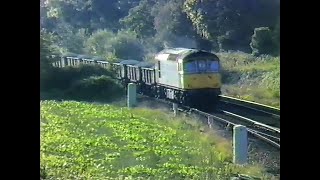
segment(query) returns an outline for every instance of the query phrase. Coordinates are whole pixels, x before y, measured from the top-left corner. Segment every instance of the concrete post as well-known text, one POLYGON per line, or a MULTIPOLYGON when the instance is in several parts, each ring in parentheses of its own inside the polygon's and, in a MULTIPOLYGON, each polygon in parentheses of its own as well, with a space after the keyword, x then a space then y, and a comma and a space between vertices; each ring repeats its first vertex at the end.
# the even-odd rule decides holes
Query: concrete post
POLYGON ((214 117, 209 116, 208 119, 208 124, 209 128, 212 128, 213 118, 214 117))
POLYGON ((128 98, 127 96, 127 106, 130 108, 134 107, 136 104, 136 84, 132 83, 129 83, 128 85, 127 94, 128 98))
POLYGON ((247 130, 245 126, 239 125, 235 125, 233 129, 233 163, 238 164, 245 164, 247 163, 248 153, 248 145, 247 130))
POLYGON ((177 116, 178 106, 178 104, 174 103, 173 104, 173 108, 174 116, 177 116))

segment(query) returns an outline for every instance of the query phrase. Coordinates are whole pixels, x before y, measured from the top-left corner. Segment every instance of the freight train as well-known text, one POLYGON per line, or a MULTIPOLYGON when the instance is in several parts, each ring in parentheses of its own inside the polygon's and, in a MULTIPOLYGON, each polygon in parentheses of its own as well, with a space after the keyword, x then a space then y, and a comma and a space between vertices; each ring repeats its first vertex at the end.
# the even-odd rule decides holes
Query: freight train
POLYGON ((218 57, 213 53, 197 49, 179 48, 169 48, 163 50, 156 54, 152 62, 132 60, 121 60, 117 62, 109 62, 102 58, 79 55, 71 55, 63 56, 60 61, 55 62, 54 65, 59 67, 70 66, 77 66, 81 64, 91 64, 98 65, 107 69, 112 69, 115 73, 117 79, 122 82, 125 87, 129 83, 135 83, 137 86, 137 92, 144 95, 170 101, 179 104, 199 109, 208 110, 214 110, 216 104, 221 93, 221 84, 220 61, 218 57))

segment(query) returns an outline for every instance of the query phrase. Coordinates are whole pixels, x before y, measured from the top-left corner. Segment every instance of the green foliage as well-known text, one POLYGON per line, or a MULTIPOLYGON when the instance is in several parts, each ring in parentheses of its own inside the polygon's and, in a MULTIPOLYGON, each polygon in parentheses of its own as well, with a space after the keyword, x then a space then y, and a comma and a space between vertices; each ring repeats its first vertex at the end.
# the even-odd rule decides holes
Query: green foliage
POLYGON ((269 89, 268 89, 264 86, 262 86, 254 84, 251 85, 247 84, 241 86, 237 84, 229 84, 223 86, 223 93, 229 96, 254 102, 255 102, 268 105, 273 107, 280 108, 280 91, 276 91, 269 89))
POLYGON ((97 101, 111 101, 119 97, 125 93, 123 88, 116 80, 112 79, 108 76, 103 75, 101 76, 91 76, 88 78, 86 78, 73 82, 70 86, 65 92, 65 95, 75 100, 97 101))
POLYGON ((252 40, 250 44, 252 50, 252 54, 258 56, 256 55, 267 54, 273 54, 275 47, 272 37, 272 31, 267 27, 259 27, 261 28, 256 28, 254 29, 254 33, 252 37, 252 40))
POLYGON ((208 1, 186 0, 184 4, 183 10, 191 21, 198 34, 207 39, 213 42, 218 41, 218 36, 220 46, 226 50, 239 50, 246 51, 250 50, 249 44, 253 29, 256 27, 266 26, 270 27, 276 25, 276 18, 279 14, 279 3, 274 0, 267 1, 263 0, 258 1, 244 0, 233 1, 227 0, 208 1), (228 37, 227 33, 231 31, 237 36, 228 37))
POLYGON ((42 6, 43 11, 47 12, 46 17, 49 20, 55 19, 57 23, 58 22, 62 22, 70 24, 73 27, 77 29, 82 28, 94 30, 101 28, 109 27, 111 29, 116 29, 118 26, 118 19, 125 15, 127 10, 131 7, 129 3, 120 3, 116 0, 110 0, 106 1, 102 0, 66 0, 68 1, 60 0, 50 0, 42 6), (122 7, 119 5, 122 5, 123 9, 119 9, 122 7))
POLYGON ((152 7, 155 3, 155 1, 151 0, 141 0, 138 5, 129 10, 129 14, 125 17, 119 20, 120 24, 122 24, 128 30, 136 32, 139 38, 144 38, 149 36, 153 36, 155 34, 154 25, 153 26, 154 20, 154 16, 151 15, 151 11, 152 7))
POLYGON ((76 30, 71 29, 66 31, 65 32, 60 34, 60 46, 65 48, 66 50, 63 52, 73 52, 77 54, 83 54, 84 52, 84 44, 86 41, 88 37, 87 33, 85 29, 82 29, 76 30))
POLYGON ((272 71, 268 73, 263 77, 262 83, 271 93, 272 91, 272 96, 276 98, 280 98, 280 64, 278 64, 278 66, 272 71))
POLYGON ((40 166, 40 180, 42 180, 47 179, 47 175, 44 167, 43 168, 41 164, 40 166))
POLYGON ((78 67, 55 68, 51 70, 49 75, 42 79, 40 85, 41 95, 42 99, 71 99, 91 101, 110 101, 123 95, 123 88, 113 77, 113 73, 101 67, 94 66, 88 65, 83 65, 78 67))
POLYGON ((278 57, 264 56, 256 57, 251 54, 236 52, 238 53, 218 53, 223 69, 222 82, 223 80, 223 94, 252 101, 258 102, 260 103, 278 107, 280 106, 280 58, 278 57))
POLYGON ((90 54, 102 56, 108 59, 114 58, 127 59, 131 59, 142 60, 144 53, 144 48, 137 37, 136 33, 126 30, 120 31, 116 34, 110 31, 106 30, 99 30, 92 34, 86 43, 87 50, 90 54))
POLYGON ((115 54, 115 56, 121 59, 131 59, 142 60, 142 58, 144 54, 144 48, 137 37, 136 33, 135 33, 131 31, 123 30, 124 31, 119 31, 115 37, 110 41, 109 49, 113 51, 115 54))
POLYGON ((217 54, 220 59, 224 70, 242 72, 240 73, 253 72, 258 72, 256 71, 266 72, 273 71, 279 68, 280 64, 280 57, 265 56, 261 56, 257 57, 247 53, 239 52, 230 52, 226 53, 217 53, 217 54))
MULTIPOLYGON (((256 166, 238 167, 230 163, 231 159, 231 151, 225 152, 220 149, 222 143, 218 142, 216 138, 200 133, 198 129, 191 124, 184 124, 192 121, 181 121, 171 118, 164 122, 162 121, 169 116, 159 111, 135 110, 130 110, 126 108, 119 108, 109 105, 102 105, 76 102, 72 101, 57 102, 53 101, 41 101, 41 136, 40 159, 41 165, 45 167, 47 176, 59 179, 121 179, 125 178, 136 179, 218 179, 227 179, 234 173, 245 173, 262 177, 263 170, 256 166), (157 116, 149 116, 152 114, 157 116)), ((231 145, 227 146, 231 149, 231 145)))
POLYGON ((61 0, 50 0, 48 1, 41 1, 40 6, 40 11, 41 15, 40 20, 41 27, 45 28, 51 32, 54 32, 59 38, 59 42, 56 43, 61 49, 61 51, 66 52, 66 51, 78 53, 83 53, 83 44, 86 40, 88 35, 99 29, 109 29, 116 32, 120 27, 118 20, 126 15, 129 9, 135 5, 136 0, 127 1, 107 0, 109 1, 101 0, 69 0, 65 1, 61 0))
POLYGON ((107 50, 109 41, 114 37, 114 33, 110 31, 105 29, 103 30, 98 30, 91 35, 86 42, 86 50, 91 54, 103 57, 105 57, 108 55, 105 53, 109 52, 107 50))
POLYGON ((109 76, 112 74, 105 69, 101 67, 87 65, 83 65, 78 68, 78 67, 55 68, 54 68, 49 76, 41 82, 41 90, 48 91, 46 90, 57 89, 65 89, 70 86, 71 83, 78 80, 92 76, 98 76, 105 75, 109 76))
POLYGON ((55 37, 52 33, 49 33, 43 29, 40 32, 40 82, 42 82, 52 74, 53 68, 51 64, 51 59, 48 57, 54 54, 57 54, 57 50, 53 44, 55 37))
POLYGON ((218 37, 218 41, 219 49, 222 50, 231 50, 229 49, 233 50, 233 46, 234 42, 232 38, 228 35, 223 35, 218 37))
POLYGON ((219 46, 219 50, 222 51, 227 51, 231 50, 236 51, 250 52, 251 50, 250 45, 249 47, 250 40, 244 36, 242 35, 245 34, 246 34, 246 32, 238 30, 229 30, 231 31, 227 31, 224 35, 218 36, 218 38, 217 42, 219 46))
POLYGON ((280 55, 280 17, 278 17, 278 21, 273 31, 273 42, 275 46, 274 54, 276 55, 280 55))
POLYGON ((115 31, 120 28, 118 21, 121 18, 126 15, 128 10, 131 6, 129 4, 116 0, 107 0, 109 1, 103 0, 90 0, 92 1, 92 5, 90 11, 92 15, 90 20, 94 23, 90 23, 93 30, 108 28, 114 31, 115 31))
POLYGON ((157 31, 154 37, 156 42, 161 44, 162 48, 173 47, 183 47, 196 48, 196 42, 193 38, 193 34, 194 35, 191 21, 187 18, 186 14, 182 12, 183 5, 183 1, 179 0, 173 0, 169 1, 158 1, 153 7, 151 13, 154 17, 154 29, 157 31))
POLYGON ((204 16, 202 12, 202 11, 195 10, 195 8, 197 5, 198 1, 196 0, 186 0, 184 4, 184 6, 183 10, 191 21, 196 30, 197 33, 203 37, 207 39, 211 39, 211 35, 208 31, 208 27, 205 23, 204 16))
POLYGON ((45 29, 41 29, 40 32, 40 60, 45 60, 49 59, 46 57, 55 54, 59 54, 59 50, 55 44, 55 41, 57 41, 57 36, 56 36, 52 33, 49 32, 45 29))
MULTIPOLYGON (((91 0, 87 1, 83 0, 70 0, 66 1, 58 0, 52 0, 48 1, 41 1, 40 6, 41 19, 40 17, 41 26, 57 34, 61 42, 57 43, 61 51, 69 51, 82 53, 83 49, 83 43, 89 35, 100 30, 106 30, 114 33, 120 31, 127 30, 136 33, 136 37, 141 41, 146 41, 152 37, 154 42, 147 43, 155 47, 144 47, 145 51, 149 52, 149 49, 157 49, 167 47, 197 47, 202 49, 219 51, 238 50, 246 52, 251 52, 250 44, 254 29, 258 27, 269 27, 272 31, 271 35, 272 43, 272 53, 268 49, 252 46, 260 51, 264 51, 273 55, 279 55, 280 37, 280 28, 279 24, 280 8, 279 0, 240 0, 236 1, 228 0, 203 1, 195 0, 127 0, 123 1, 111 0, 91 0)), ((108 52, 92 52, 102 54, 108 57, 118 57, 117 51, 108 52)), ((101 49, 107 49, 103 45, 101 49)), ((116 44, 118 47, 123 45, 116 44)), ((133 45, 134 49, 138 46, 133 45)))

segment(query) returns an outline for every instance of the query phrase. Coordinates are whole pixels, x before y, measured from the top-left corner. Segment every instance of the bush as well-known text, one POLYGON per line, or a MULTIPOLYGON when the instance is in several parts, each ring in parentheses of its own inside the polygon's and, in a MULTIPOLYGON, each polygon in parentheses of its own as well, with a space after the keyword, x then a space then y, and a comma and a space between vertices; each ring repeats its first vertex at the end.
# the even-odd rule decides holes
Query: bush
POLYGON ((42 180, 47 179, 47 174, 45 169, 44 166, 40 165, 40 180, 42 180))
POLYGON ((267 27, 262 27, 258 28, 255 28, 254 31, 250 45, 250 46, 252 50, 252 54, 256 56, 258 55, 265 54, 274 54, 274 53, 276 50, 276 46, 274 43, 272 35, 272 31, 267 27))
POLYGON ((119 84, 113 79, 107 76, 103 75, 101 76, 91 76, 91 77, 76 81, 66 90, 66 96, 76 100, 97 101, 109 101, 119 97, 124 93, 124 91, 120 84, 119 84))
POLYGON ((97 66, 86 65, 82 65, 79 67, 75 67, 57 68, 51 69, 45 77, 42 77, 40 85, 41 90, 46 91, 54 89, 65 89, 69 87, 72 82, 88 77, 93 76, 102 76, 100 75, 112 76, 112 73, 105 69, 101 67, 97 66))
POLYGON ((280 19, 278 19, 278 22, 275 27, 273 31, 273 41, 275 45, 275 50, 274 54, 279 56, 280 54, 280 19))
POLYGON ((87 65, 83 65, 79 67, 54 68, 44 77, 41 80, 41 84, 40 88, 41 92, 41 99, 64 99, 91 100, 113 100, 109 97, 119 97, 122 91, 122 87, 113 79, 112 72, 100 67, 96 66, 87 65))
POLYGON ((231 39, 228 37, 224 35, 218 37, 218 42, 219 48, 221 51, 233 49, 232 45, 233 43, 232 39, 231 39))

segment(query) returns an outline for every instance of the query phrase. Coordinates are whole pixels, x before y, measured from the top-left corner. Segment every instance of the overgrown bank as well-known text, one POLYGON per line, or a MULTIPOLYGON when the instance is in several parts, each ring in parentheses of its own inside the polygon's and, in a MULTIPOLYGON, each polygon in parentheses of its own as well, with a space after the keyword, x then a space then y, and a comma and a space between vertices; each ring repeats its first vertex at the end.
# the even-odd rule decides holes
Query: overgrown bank
POLYGON ((199 132, 200 125, 197 121, 186 118, 177 119, 160 111, 141 109, 130 110, 109 105, 102 105, 69 101, 60 102, 52 101, 41 101, 41 158, 42 174, 48 178, 77 179, 122 179, 126 177, 130 179, 197 179, 227 179, 239 173, 257 176, 266 179, 272 179, 264 175, 262 167, 256 166, 239 167, 231 164, 231 145, 218 136, 213 134, 199 132))
POLYGON ((235 52, 233 53, 217 53, 221 61, 223 69, 223 83, 222 92, 223 94, 260 103, 269 105, 271 106, 280 107, 280 57, 276 57, 266 56, 256 57, 246 53, 235 52))
POLYGON ((93 101, 109 102, 120 97, 124 95, 124 90, 121 84, 113 77, 115 74, 103 68, 87 65, 83 65, 79 67, 53 68, 49 68, 46 73, 42 73, 41 82, 41 90, 40 94, 42 99, 62 99, 66 100, 93 101))

